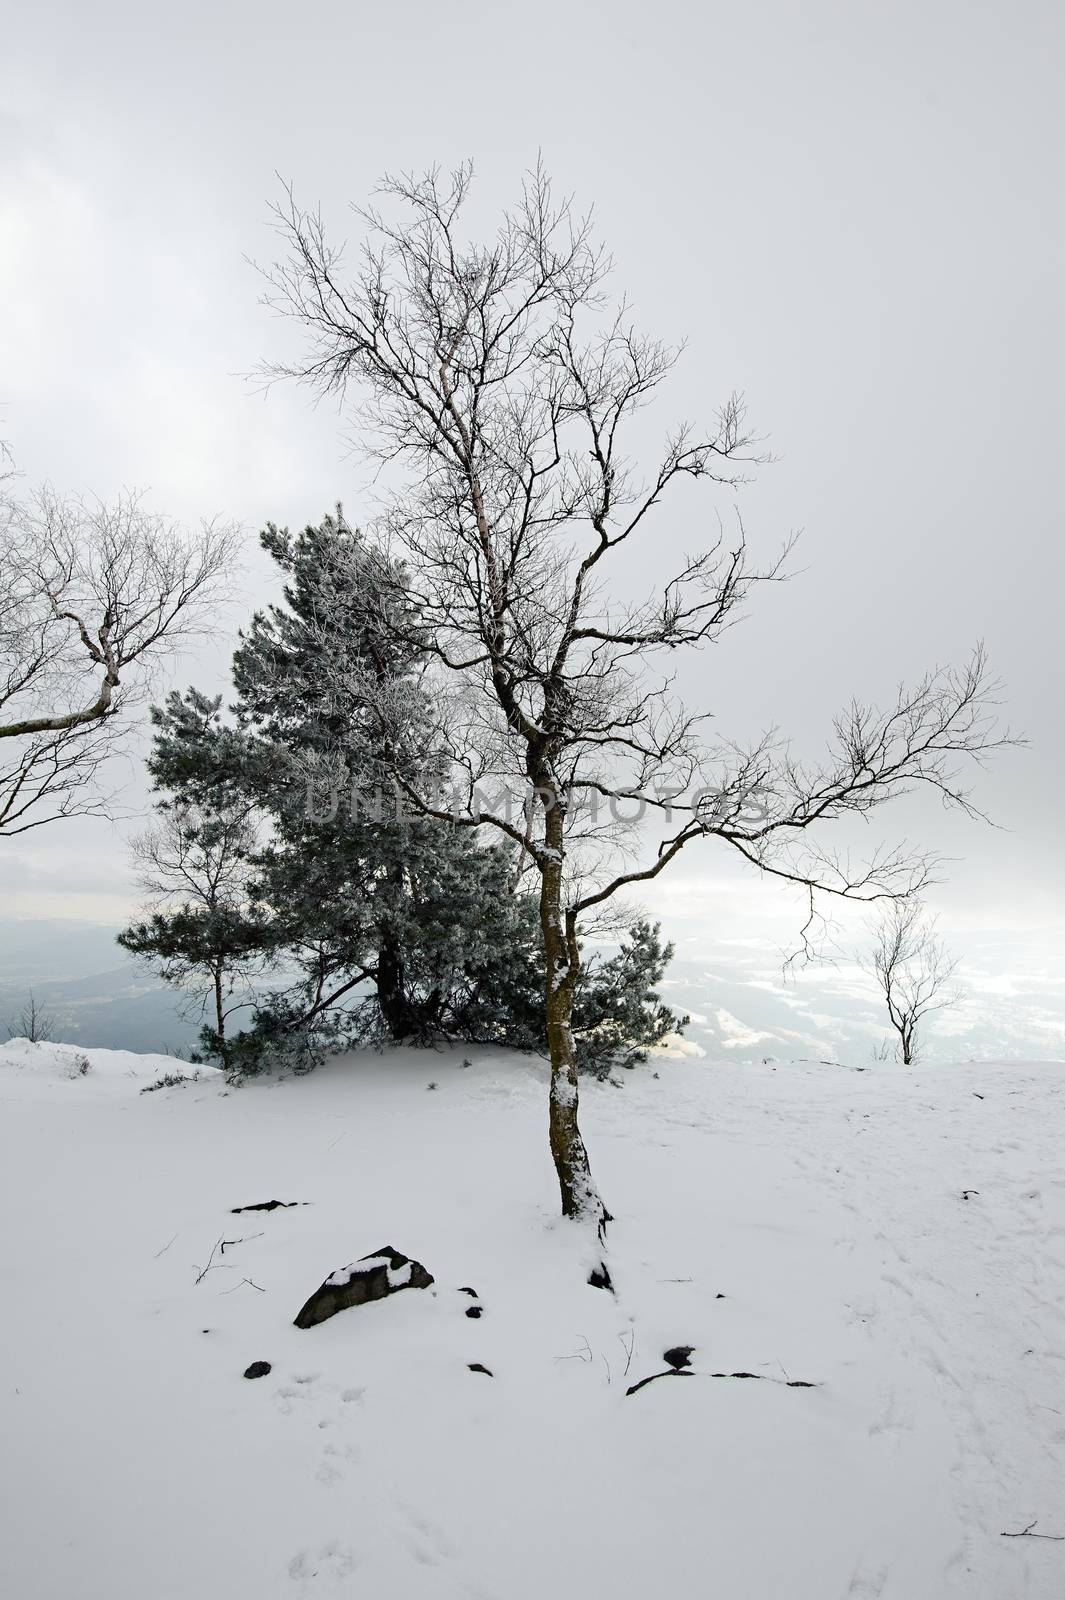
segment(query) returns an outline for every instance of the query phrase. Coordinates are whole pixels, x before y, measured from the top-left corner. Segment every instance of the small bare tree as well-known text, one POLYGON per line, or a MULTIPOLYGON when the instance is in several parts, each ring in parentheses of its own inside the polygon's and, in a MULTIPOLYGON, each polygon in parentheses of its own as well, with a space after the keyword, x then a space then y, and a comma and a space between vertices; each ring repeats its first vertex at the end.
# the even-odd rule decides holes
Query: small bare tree
POLYGON ((166 652, 203 626, 204 607, 218 596, 236 549, 236 529, 207 522, 195 536, 146 511, 137 495, 123 495, 115 503, 92 505, 45 490, 27 505, 7 498, 0 503, 0 835, 20 833, 63 817, 100 811, 103 803, 94 785, 101 766, 115 745, 116 718, 146 687, 148 673, 166 652))
POLYGON ((58 1022, 55 1016, 38 1002, 31 988, 26 1003, 19 1014, 8 1019, 8 1036, 24 1038, 34 1043, 52 1039, 58 1028, 58 1022))
POLYGON ((958 962, 950 957, 932 919, 928 917, 918 899, 889 902, 883 909, 874 930, 875 943, 871 954, 861 965, 875 978, 883 994, 891 1024, 899 1035, 899 1049, 903 1063, 909 1065, 917 1060, 920 1048, 919 1027, 925 1016, 959 1003, 961 991, 953 981, 958 962))
POLYGON ((838 720, 826 760, 802 766, 773 735, 746 749, 704 735, 705 718, 685 712, 655 662, 717 641, 758 585, 781 576, 781 561, 752 566, 739 520, 733 536, 696 534, 694 551, 644 599, 623 600, 633 546, 650 537, 663 503, 699 483, 737 487, 755 454, 740 402, 730 399, 708 433, 679 427, 643 475, 630 455, 634 419, 671 371, 677 353, 635 332, 625 306, 609 312, 602 292, 609 265, 585 220, 555 201, 539 168, 488 244, 470 244, 460 234, 472 169, 451 174, 386 179, 381 190, 389 209, 359 212, 367 234, 360 265, 348 272, 318 216, 301 211, 290 194, 276 213, 289 253, 268 273, 267 303, 301 323, 308 340, 306 355, 267 374, 298 378, 322 396, 355 394, 364 438, 383 462, 388 496, 378 532, 404 562, 440 714, 423 747, 441 759, 421 787, 395 775, 412 805, 462 827, 492 826, 511 838, 536 870, 547 967, 547 1030, 551 1061, 550 1140, 565 1215, 591 1222, 602 1238, 608 1214, 594 1183, 578 1122, 578 1082, 571 1021, 579 965, 578 926, 615 896, 658 875, 694 839, 716 837, 760 869, 805 888, 838 896, 908 895, 927 881, 932 861, 906 850, 882 851, 862 867, 809 844, 810 830, 869 812, 919 782, 971 810, 954 770, 958 757, 979 757, 1001 742, 994 729, 992 684, 981 651, 963 669, 932 672, 881 712, 855 702, 838 720), (503 797, 485 805, 488 786, 521 786, 529 801, 523 818, 503 797), (432 784, 444 774, 453 788, 447 804, 432 784))

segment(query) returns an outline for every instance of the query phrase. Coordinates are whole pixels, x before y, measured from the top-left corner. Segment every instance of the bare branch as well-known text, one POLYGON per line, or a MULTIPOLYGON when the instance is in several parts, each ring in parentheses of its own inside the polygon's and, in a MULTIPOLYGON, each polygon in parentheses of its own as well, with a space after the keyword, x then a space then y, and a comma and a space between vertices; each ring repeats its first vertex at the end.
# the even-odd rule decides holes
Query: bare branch
MULTIPOLYGON (((712 486, 733 496, 760 455, 739 396, 727 399, 709 428, 680 425, 665 440, 650 470, 639 470, 636 418, 671 372, 681 352, 637 332, 625 304, 607 305, 608 259, 569 200, 556 201, 541 165, 527 176, 521 196, 487 244, 468 241, 461 230, 473 172, 468 163, 453 172, 386 177, 371 207, 357 212, 366 239, 353 262, 327 239, 321 216, 301 209, 288 189, 274 214, 286 253, 265 275, 267 303, 302 326, 306 344, 299 359, 266 370, 348 403, 369 453, 388 465, 390 488, 376 532, 403 578, 405 601, 416 615, 436 722, 425 730, 425 784, 395 772, 411 807, 466 828, 493 827, 514 842, 538 875, 546 954, 552 1145, 566 1214, 606 1221, 576 1125, 577 1084, 570 1015, 580 964, 578 919, 657 875, 695 838, 718 838, 758 868, 815 896, 904 899, 928 883, 936 863, 920 851, 879 848, 858 864, 820 842, 825 829, 872 812, 918 784, 976 816, 964 771, 1010 741, 997 731, 995 690, 981 649, 965 669, 937 671, 899 693, 887 712, 855 702, 836 721, 825 762, 808 768, 771 734, 748 749, 705 739, 704 718, 687 714, 651 669, 665 655, 717 644, 760 584, 781 580, 792 543, 762 566, 750 560, 743 522, 693 512, 689 491, 712 486), (665 570, 653 593, 635 604, 610 595, 606 581, 637 546, 665 570), (670 513, 684 518, 686 553, 671 571, 663 555, 670 513), (478 786, 491 782, 506 794, 522 790, 523 812, 478 804, 478 786), (621 802, 663 824, 657 844, 647 851, 638 821, 618 820, 621 802), (443 805, 436 792, 444 773, 460 799, 443 805)), ((378 697, 382 733, 395 712, 378 697)))
POLYGON ((194 536, 145 511, 138 495, 124 495, 112 504, 91 505, 44 490, 29 506, 8 502, 0 510, 0 833, 17 833, 72 814, 96 813, 105 803, 93 789, 97 772, 114 745, 112 721, 145 690, 151 670, 169 650, 205 626, 205 608, 218 597, 235 556, 236 529, 209 522, 194 536))

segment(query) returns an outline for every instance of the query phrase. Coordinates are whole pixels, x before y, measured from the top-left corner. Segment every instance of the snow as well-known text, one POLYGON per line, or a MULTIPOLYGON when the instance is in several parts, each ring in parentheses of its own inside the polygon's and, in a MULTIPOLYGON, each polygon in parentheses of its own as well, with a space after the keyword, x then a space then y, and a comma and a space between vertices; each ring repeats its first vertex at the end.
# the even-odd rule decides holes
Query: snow
POLYGON ((382 1256, 374 1256, 363 1259, 333 1273, 326 1280, 327 1284, 337 1287, 347 1286, 356 1275, 368 1273, 379 1267, 385 1267, 388 1283, 393 1288, 401 1287, 409 1282, 413 1269, 410 1261, 399 1267, 393 1267, 389 1258, 382 1256))
POLYGON ((649 1047, 648 1054, 652 1056, 666 1055, 673 1056, 705 1057, 706 1053, 702 1046, 678 1033, 671 1032, 664 1035, 659 1044, 649 1047))
POLYGON ((0 1047, 0 1154, 7 1242, 0 1258, 0 1427, 5 1442, 0 1591, 19 1600, 284 1600, 318 1597, 431 1600, 645 1600, 649 1593, 745 1600, 1060 1600, 1065 1591, 1065 1543, 1001 1536, 1024 1528, 1064 1535, 1065 1066, 1049 1063, 854 1070, 815 1063, 754 1067, 663 1057, 611 1084, 582 1085, 582 1125, 612 1222, 607 1241, 616 1297, 583 1283, 575 1230, 554 1216, 558 1196, 546 1146, 546 1069, 531 1058, 399 1050, 339 1058, 310 1076, 228 1089, 215 1073, 159 1058, 88 1049, 89 1072, 72 1075, 73 1048, 16 1042, 0 1047), (426 1265, 437 1281, 298 1331, 291 1319, 337 1262, 354 1260, 385 1240, 426 1265), (625 1395, 675 1344, 693 1344, 692 1377, 662 1380, 625 1395), (306 1205, 234 1216, 231 1209, 276 1198, 306 1205), (476 1288, 484 1316, 469 1320, 463 1285, 476 1288), (141 1089, 173 1072, 188 1080, 147 1095, 141 1089), (245 1381, 245 1367, 267 1359, 270 1376, 245 1381), (772 1381, 708 1377, 742 1370, 772 1381))

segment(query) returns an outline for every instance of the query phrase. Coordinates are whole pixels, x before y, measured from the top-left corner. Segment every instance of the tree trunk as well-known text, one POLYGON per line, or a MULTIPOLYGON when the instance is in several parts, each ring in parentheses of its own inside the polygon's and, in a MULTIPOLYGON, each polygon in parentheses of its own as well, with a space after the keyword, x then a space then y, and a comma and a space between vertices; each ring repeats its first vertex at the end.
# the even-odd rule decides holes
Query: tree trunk
POLYGON ((580 963, 573 921, 565 917, 561 905, 562 837, 561 818, 547 812, 547 840, 558 856, 547 861, 542 870, 540 912, 546 959, 546 1018, 551 1070, 549 1113, 550 1146, 560 1187, 563 1216, 593 1223, 601 1241, 610 1217, 596 1187, 578 1122, 579 1097, 577 1064, 572 1029, 573 996, 580 963))
POLYGON ((213 976, 213 988, 216 1018, 216 1030, 219 1040, 224 1046, 225 1034, 225 1014, 223 988, 223 980, 224 974, 221 964, 217 964, 214 969, 213 976))
POLYGON ((383 1019, 393 1040, 401 1040, 410 1036, 415 1031, 415 1022, 405 989, 403 959, 391 929, 385 929, 382 934, 376 969, 376 985, 377 997, 383 1019))

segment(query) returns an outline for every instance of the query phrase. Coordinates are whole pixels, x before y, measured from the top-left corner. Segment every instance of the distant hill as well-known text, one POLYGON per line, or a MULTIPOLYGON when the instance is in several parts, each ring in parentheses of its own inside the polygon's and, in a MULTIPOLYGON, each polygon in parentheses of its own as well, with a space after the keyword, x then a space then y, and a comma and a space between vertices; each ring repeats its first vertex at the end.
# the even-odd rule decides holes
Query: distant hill
POLYGON ((187 1057, 199 1032, 199 1019, 180 1015, 176 994, 125 954, 115 941, 118 928, 88 923, 26 920, 0 923, 0 1039, 8 1037, 32 990, 37 1005, 55 1019, 56 1026, 48 1033, 59 1042, 140 1052, 174 1053, 187 1057))
MULTIPOLYGON (((661 986, 662 997, 675 1011, 692 1015, 685 1037, 694 1053, 743 1063, 792 1058, 867 1061, 888 1032, 881 1005, 853 967, 826 965, 804 969, 785 980, 778 950, 758 942, 729 945, 688 939, 661 986)), ((201 1027, 198 1015, 182 1015, 177 995, 116 945, 118 927, 70 920, 0 920, 0 1042, 8 1036, 30 993, 55 1018, 54 1039, 83 1046, 190 1055, 201 1027)), ((1061 1059, 1065 1049, 1065 989, 1050 949, 1039 939, 1023 954, 993 929, 971 939, 961 977, 968 996, 962 1006, 935 1019, 928 1043, 927 1060, 1061 1059)))

